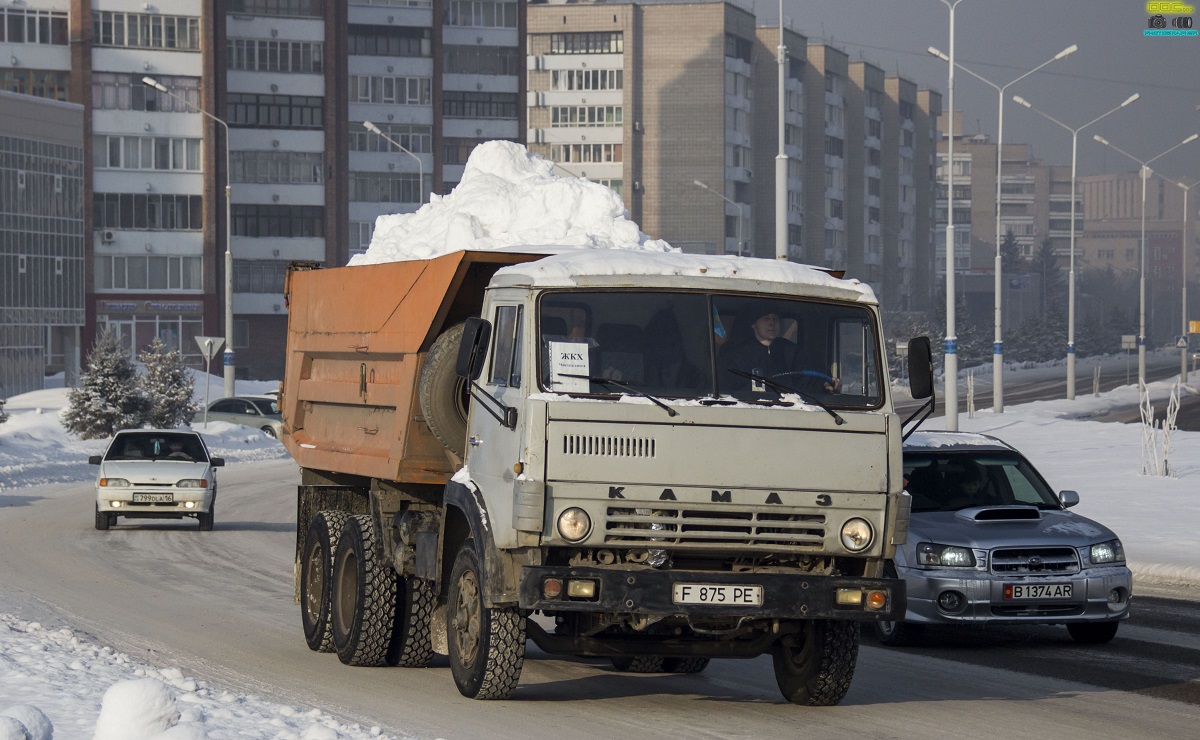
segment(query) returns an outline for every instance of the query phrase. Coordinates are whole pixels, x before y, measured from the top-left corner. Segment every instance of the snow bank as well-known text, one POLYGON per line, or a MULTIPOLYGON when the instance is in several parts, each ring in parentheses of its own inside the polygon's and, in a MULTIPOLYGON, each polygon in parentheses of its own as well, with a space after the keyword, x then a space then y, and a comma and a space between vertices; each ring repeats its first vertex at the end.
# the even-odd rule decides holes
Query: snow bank
POLYGON ((581 178, 556 176, 553 163, 530 153, 522 145, 506 141, 492 141, 478 145, 470 155, 460 182, 448 196, 431 195, 431 201, 414 213, 379 216, 369 250, 353 257, 349 264, 356 265, 432 258, 460 250, 500 250, 529 245, 545 245, 584 249, 636 249, 660 252, 677 251, 664 241, 647 237, 629 218, 620 197, 608 187, 581 178))

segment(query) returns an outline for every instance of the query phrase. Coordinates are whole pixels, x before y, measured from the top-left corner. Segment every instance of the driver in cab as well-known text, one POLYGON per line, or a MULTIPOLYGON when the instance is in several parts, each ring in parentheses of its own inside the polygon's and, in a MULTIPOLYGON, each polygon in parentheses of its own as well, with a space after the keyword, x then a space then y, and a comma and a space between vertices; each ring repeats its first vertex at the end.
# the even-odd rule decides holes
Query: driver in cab
POLYGON ((829 393, 836 393, 841 387, 840 379, 827 376, 822 373, 810 373, 803 370, 799 361, 800 350, 797 344, 783 335, 783 322, 777 308, 768 302, 750 304, 742 314, 749 318, 749 331, 722 345, 718 356, 719 366, 722 370, 720 383, 723 390, 744 391, 751 389, 751 380, 726 371, 736 369, 769 379, 776 379, 783 384, 795 386, 805 391, 805 385, 812 389, 812 381, 816 379, 822 381, 818 387, 829 393))

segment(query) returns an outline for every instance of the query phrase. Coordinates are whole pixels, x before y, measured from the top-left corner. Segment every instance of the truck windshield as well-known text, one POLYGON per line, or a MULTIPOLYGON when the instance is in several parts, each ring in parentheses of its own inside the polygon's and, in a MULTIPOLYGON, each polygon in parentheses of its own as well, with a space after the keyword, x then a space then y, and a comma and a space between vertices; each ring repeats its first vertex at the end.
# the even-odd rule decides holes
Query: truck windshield
POLYGON ((539 378, 543 390, 573 394, 609 394, 615 386, 599 382, 600 378, 617 381, 657 398, 726 399, 756 402, 796 401, 779 387, 794 389, 800 396, 839 408, 872 408, 881 405, 883 397, 875 316, 861 305, 758 295, 654 291, 562 291, 543 294, 539 307, 539 378), (744 374, 762 377, 775 383, 761 383, 744 374))

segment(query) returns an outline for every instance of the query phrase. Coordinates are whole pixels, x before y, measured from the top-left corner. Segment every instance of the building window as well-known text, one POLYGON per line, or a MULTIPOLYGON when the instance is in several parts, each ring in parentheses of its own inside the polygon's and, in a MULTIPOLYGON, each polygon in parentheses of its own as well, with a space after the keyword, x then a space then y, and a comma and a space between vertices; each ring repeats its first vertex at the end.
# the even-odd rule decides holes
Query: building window
POLYGON ((140 136, 126 136, 99 134, 93 137, 93 166, 101 169, 201 171, 201 139, 140 136))
POLYGON ((319 153, 274 151, 235 151, 231 153, 230 164, 233 182, 269 184, 319 184, 323 182, 323 155, 319 153))
POLYGON ((460 165, 465 164, 470 154, 476 146, 489 140, 487 139, 463 138, 443 138, 443 165, 460 165))
POLYGON ((738 59, 749 64, 751 63, 751 53, 753 46, 753 42, 749 40, 733 34, 727 33, 724 40, 724 56, 728 58, 738 59))
POLYGON ((233 323, 233 339, 234 349, 243 349, 248 348, 250 343, 249 330, 249 321, 244 319, 239 320, 235 319, 233 323))
POLYGON ((232 209, 232 232, 234 236, 259 237, 324 237, 324 208, 320 206, 293 206, 254 204, 233 204, 232 209))
POLYGON ((901 119, 906 120, 912 120, 914 117, 914 105, 911 101, 901 100, 899 103, 899 111, 901 119))
POLYGON ((142 290, 151 291, 177 290, 182 291, 199 291, 203 289, 202 278, 202 258, 197 256, 128 255, 98 255, 95 259, 95 288, 97 292, 128 291, 142 290))
POLYGON ((93 21, 93 43, 96 46, 146 48, 191 51, 200 51, 199 17, 175 16, 155 14, 142 14, 108 11, 94 11, 92 15, 93 21))
POLYGON ((498 75, 516 76, 520 73, 524 65, 524 58, 518 55, 518 48, 509 46, 462 45, 446 45, 444 49, 445 73, 451 74, 498 75))
POLYGON ((381 203, 418 203, 423 201, 422 191, 417 173, 397 173, 355 172, 350 174, 349 201, 381 203))
POLYGON ((352 221, 349 225, 349 250, 352 255, 364 252, 369 248, 373 236, 375 223, 372 221, 352 221))
POLYGON ((157 90, 144 84, 141 77, 136 75, 99 72, 92 72, 92 100, 94 108, 108 110, 158 111, 171 112, 194 112, 201 108, 200 93, 200 78, 194 77, 156 76, 156 80, 167 88, 175 97, 161 93, 157 90))
POLYGON ((431 105, 431 79, 426 77, 408 77, 353 75, 349 76, 349 103, 370 103, 400 105, 431 105))
POLYGON ((323 5, 322 0, 228 0, 226 12, 232 14, 271 16, 309 17, 323 18, 323 5))
POLYGON ((879 120, 871 119, 866 119, 867 129, 867 135, 871 137, 880 138, 881 136, 881 123, 879 120))
POLYGON ((6 9, 0 8, 0 43, 17 43, 55 45, 69 45, 68 20, 68 13, 60 11, 25 9, 10 7, 6 9))
POLYGON ((517 28, 518 9, 516 0, 448 0, 444 16, 444 25, 462 27, 517 28))
POLYGON ((202 196, 194 195, 107 193, 95 193, 93 197, 93 215, 95 228, 103 229, 158 230, 199 230, 203 229, 202 196))
POLYGON ((476 118, 481 119, 510 118, 515 119, 517 115, 518 97, 517 93, 499 93, 456 91, 448 90, 443 93, 443 115, 448 118, 476 118))
POLYGON ((69 73, 60 71, 14 68, 0 69, 0 91, 10 92, 61 101, 67 101, 69 73))
POLYGON ((827 218, 842 219, 843 217, 843 201, 838 199, 826 199, 827 209, 827 218))
POLYGON ((551 34, 550 54, 590 54, 623 53, 623 32, 581 32, 579 33, 557 33, 551 34))
POLYGON ((868 223, 879 223, 880 219, 880 209, 877 207, 868 207, 867 209, 868 223))
POLYGON ((844 157, 844 143, 841 138, 826 136, 826 143, 825 152, 827 156, 844 157))
POLYGON ((622 144, 553 144, 551 148, 551 159, 557 162, 596 163, 616 163, 622 161, 622 144))
MULTIPOLYGON (((432 127, 428 125, 410 124, 396 124, 382 124, 378 126, 382 133, 409 151, 415 153, 432 153, 432 127)), ((360 125, 350 125, 350 150, 372 152, 400 152, 401 150, 382 136, 367 130, 360 125)))
POLYGON ((284 291, 284 282, 289 262, 277 260, 235 260, 232 274, 233 282, 233 292, 238 293, 273 294, 282 295, 284 291))
POLYGON ((551 89, 557 91, 564 90, 568 91, 619 90, 623 89, 623 69, 583 69, 581 70, 552 70, 551 79, 551 89))
POLYGON ((234 38, 227 41, 228 68, 232 70, 296 73, 322 73, 323 44, 319 42, 279 40, 271 39, 246 39, 234 38))
POLYGON ((227 93, 228 125, 252 128, 295 128, 318 129, 323 127, 323 98, 311 96, 267 95, 247 93, 227 93))
POLYGON ((623 125, 623 108, 619 106, 553 106, 551 110, 551 127, 619 127, 623 125))
POLYGON ((395 26, 372 26, 351 24, 348 28, 347 45, 349 55, 408 57, 431 57, 431 28, 395 26))
POLYGON ((881 182, 880 178, 872 177, 867 177, 867 189, 868 195, 879 197, 881 194, 881 182))

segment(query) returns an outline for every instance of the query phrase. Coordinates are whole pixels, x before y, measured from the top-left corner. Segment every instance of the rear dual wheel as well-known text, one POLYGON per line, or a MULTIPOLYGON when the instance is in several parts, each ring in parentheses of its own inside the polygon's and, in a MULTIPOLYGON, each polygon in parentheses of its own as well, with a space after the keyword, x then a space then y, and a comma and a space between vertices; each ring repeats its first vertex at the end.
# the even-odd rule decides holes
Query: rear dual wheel
POLYGON ((320 652, 333 652, 333 645, 330 618, 331 575, 334 556, 348 513, 339 511, 320 511, 310 521, 301 558, 300 601, 305 638, 310 649, 320 652))

